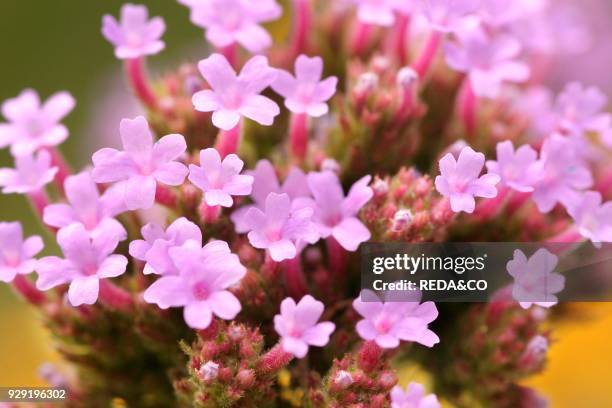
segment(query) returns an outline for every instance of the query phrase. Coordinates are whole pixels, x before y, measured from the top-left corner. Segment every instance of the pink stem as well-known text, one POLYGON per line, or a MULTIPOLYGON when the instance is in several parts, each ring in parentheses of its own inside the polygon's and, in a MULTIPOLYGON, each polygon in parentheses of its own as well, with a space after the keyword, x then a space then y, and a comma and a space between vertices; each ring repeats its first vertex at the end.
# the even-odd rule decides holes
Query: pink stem
POLYGON ((151 86, 146 73, 143 58, 127 59, 125 65, 125 66, 128 79, 135 93, 142 103, 148 108, 153 110, 157 109, 158 105, 157 98, 151 86))
POLYGON ((72 173, 71 169, 60 150, 56 147, 49 147, 45 149, 51 155, 52 165, 58 168, 58 171, 55 178, 56 183, 59 189, 63 194, 64 190, 64 185, 66 178, 70 176, 72 173))
POLYGON ((396 114, 396 122, 401 123, 409 117, 412 112, 415 105, 414 103, 415 97, 415 93, 414 86, 409 86, 404 88, 402 102, 396 114))
POLYGON ((372 33, 372 27, 371 25, 359 22, 355 33, 353 39, 351 47, 353 55, 357 55, 358 56, 362 55, 365 51, 369 42, 371 31, 372 33))
POLYGON ((477 205, 475 210, 474 215, 482 220, 490 219, 497 215, 503 206, 504 203, 510 192, 510 190, 506 187, 501 187, 498 189, 498 193, 496 197, 480 201, 477 205))
POLYGON ((110 308, 118 310, 128 311, 133 307, 134 303, 132 296, 129 292, 106 279, 101 279, 99 285, 99 298, 101 303, 110 308))
POLYGON ((176 192, 172 189, 167 186, 158 183, 156 187, 155 201, 160 204, 170 208, 175 208, 178 200, 176 192))
POLYGON ((41 189, 27 193, 29 198, 32 206, 39 216, 42 221, 45 207, 48 205, 48 198, 46 192, 41 187, 41 189))
POLYGON ((459 93, 457 102, 459 115, 463 123, 467 136, 473 136, 476 129, 476 116, 477 100, 468 76, 464 80, 459 93))
POLYGON ((208 224, 216 222, 219 218, 221 214, 221 206, 210 206, 203 200, 198 209, 198 211, 202 222, 208 224))
POLYGON ((294 20, 295 27, 292 46, 294 55, 298 55, 302 53, 306 53, 308 46, 308 35, 310 31, 311 23, 311 0, 294 0, 294 20))
POLYGON ((554 243, 575 243, 580 242, 584 239, 573 224, 571 227, 547 240, 547 242, 554 243))
POLYGON ((45 294, 37 289, 30 280, 29 280, 23 275, 17 274, 12 283, 13 286, 16 290, 19 293, 30 303, 34 305, 40 305, 46 301, 46 297, 45 294))
POLYGON ((399 62, 402 66, 406 64, 408 60, 409 51, 407 38, 410 26, 410 15, 400 14, 397 17, 398 21, 394 31, 393 46, 393 50, 396 55, 399 62))
POLYGON ((241 135, 241 123, 239 122, 234 128, 228 131, 222 131, 218 134, 216 147, 222 159, 228 155, 237 152, 239 146, 241 135))
POLYGON ((237 68, 237 56, 238 50, 235 42, 221 49, 220 50, 220 51, 225 57, 228 61, 232 67, 237 68))
POLYGON ((295 114, 295 113, 291 115, 290 130, 290 151, 292 156, 297 159, 298 162, 302 162, 306 156, 308 145, 308 118, 305 113, 295 114))
POLYGON ((436 55, 441 42, 442 37, 441 33, 437 31, 433 31, 430 35, 423 49, 414 64, 413 67, 418 74, 421 79, 426 75, 429 70, 436 55))
POLYGON ((332 275, 338 278, 343 278, 345 273, 347 260, 347 253, 345 249, 336 241, 336 239, 331 236, 326 239, 326 243, 329 261, 329 265, 332 275))
POLYGON ((284 271, 285 283, 290 296, 297 300, 301 299, 304 295, 308 293, 308 288, 302 268, 301 260, 299 254, 295 258, 283 261, 282 266, 284 271))

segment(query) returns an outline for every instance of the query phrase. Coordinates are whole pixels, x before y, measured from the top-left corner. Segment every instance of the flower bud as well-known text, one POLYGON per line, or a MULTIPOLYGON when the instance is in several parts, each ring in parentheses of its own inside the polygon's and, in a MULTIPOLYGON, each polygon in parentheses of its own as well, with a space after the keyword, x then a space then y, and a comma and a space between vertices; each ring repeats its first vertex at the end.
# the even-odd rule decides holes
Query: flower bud
POLYGON ((378 86, 379 80, 378 75, 372 72, 368 72, 361 74, 358 78, 357 82, 354 89, 358 94, 365 94, 370 92, 374 90, 378 86))
POLYGON ((239 387, 243 389, 247 389, 253 385, 255 381, 255 374, 254 370, 250 369, 243 369, 238 372, 236 379, 239 387))
POLYGON ((338 174, 340 170, 340 166, 338 162, 335 160, 331 158, 325 158, 321 164, 321 171, 330 171, 334 173, 338 174))
POLYGON ((418 81, 418 75, 416 71, 410 67, 403 67, 398 71, 396 79, 398 86, 403 89, 407 89, 412 88, 414 84, 418 81))
POLYGON ((399 209, 395 214, 393 218, 392 227, 392 231, 400 231, 407 227, 414 218, 413 213, 408 209, 399 209))
POLYGON ((336 375, 334 378, 334 385, 338 387, 338 388, 345 389, 349 387, 353 382, 353 378, 350 373, 344 370, 340 370, 336 375))
POLYGON ((211 382, 217 378, 219 373, 219 364, 211 361, 208 361, 200 367, 199 373, 203 380, 207 382, 211 382))

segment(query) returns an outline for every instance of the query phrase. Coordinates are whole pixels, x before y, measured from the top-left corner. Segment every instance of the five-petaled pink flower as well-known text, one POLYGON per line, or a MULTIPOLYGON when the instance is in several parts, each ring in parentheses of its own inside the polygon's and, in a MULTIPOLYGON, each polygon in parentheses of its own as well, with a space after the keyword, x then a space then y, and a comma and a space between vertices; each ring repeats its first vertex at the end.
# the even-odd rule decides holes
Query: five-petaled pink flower
POLYGON ((530 145, 524 145, 515 150, 511 141, 505 141, 497 144, 496 149, 497 157, 497 161, 487 161, 486 164, 489 173, 498 175, 503 184, 519 192, 530 192, 534 190, 533 186, 537 179, 537 171, 535 171, 535 165, 537 161, 537 153, 530 145))
POLYGON ((558 202, 569 208, 579 203, 581 198, 580 191, 591 187, 593 181, 591 172, 582 161, 572 140, 558 134, 553 134, 545 140, 540 152, 540 158, 534 171, 539 175, 537 179, 532 197, 540 211, 544 213, 550 212, 558 202))
POLYGON ((602 197, 600 193, 595 191, 588 191, 583 193, 578 203, 569 207, 568 210, 576 225, 580 234, 584 237, 592 241, 594 244, 599 245, 603 242, 612 242, 612 202, 607 202, 602 204, 602 197))
POLYGON ((57 241, 65 257, 64 259, 54 256, 46 257, 39 260, 36 266, 38 277, 36 285, 39 290, 47 290, 62 284, 69 283, 68 298, 73 306, 95 303, 98 298, 99 292, 100 279, 116 277, 121 275, 125 272, 128 261, 123 255, 113 255, 120 238, 108 233, 98 235, 92 239, 89 233, 82 224, 72 224, 58 231, 57 241))
POLYGON ((58 228, 62 228, 74 223, 80 223, 93 235, 109 233, 122 237, 123 241, 127 236, 124 227, 114 217, 125 210, 122 204, 120 186, 112 186, 100 195, 97 186, 92 179, 90 171, 85 171, 79 174, 68 177, 64 184, 64 188, 68 203, 51 204, 45 207, 42 220, 48 225, 58 228))
POLYGON ((312 220, 313 208, 307 207, 292 209, 292 202, 287 194, 279 194, 271 192, 266 199, 264 212, 256 207, 251 208, 247 213, 244 221, 249 232, 248 237, 249 241, 254 248, 267 249, 272 259, 277 262, 295 258, 301 246, 307 243, 314 244, 319 238, 316 227, 312 220))
POLYGON ((415 342, 431 347, 439 342, 438 336, 428 328, 428 324, 437 319, 438 313, 435 303, 428 301, 420 304, 421 292, 412 293, 412 301, 392 301, 382 302, 376 294, 369 290, 362 290, 360 296, 353 301, 353 307, 364 319, 359 321, 355 327, 362 340, 375 341, 381 348, 395 348, 399 346, 401 340, 415 342))
POLYGON ((278 105, 270 99, 259 94, 274 82, 278 74, 277 70, 269 66, 267 58, 263 56, 257 56, 250 59, 244 66, 238 76, 225 57, 219 54, 213 54, 206 59, 200 61, 198 65, 199 70, 212 89, 203 90, 194 94, 192 100, 196 110, 204 112, 213 112, 212 119, 214 126, 224 130, 230 130, 237 126, 242 115, 266 126, 272 125, 274 119, 280 112, 278 105))
POLYGON ((38 153, 15 157, 15 169, 9 168, 0 168, 0 187, 3 187, 2 193, 6 194, 15 193, 22 194, 39 191, 46 185, 52 181, 58 171, 58 167, 51 167, 51 155, 45 150, 38 151, 38 153))
POLYGON ((281 345, 284 351, 292 354, 298 358, 303 358, 307 353, 310 346, 324 347, 329 341, 329 338, 335 329, 335 324, 331 322, 318 322, 324 311, 324 304, 307 294, 296 304, 292 298, 286 298, 282 301, 280 311, 274 318, 274 326, 277 333, 281 338, 281 345))
POLYGON ((254 204, 242 206, 234 211, 231 215, 231 219, 235 225, 235 229, 237 233, 246 233, 248 230, 246 215, 251 208, 255 208, 264 209, 266 200, 270 192, 287 194, 291 200, 300 197, 308 197, 311 195, 308 186, 306 176, 302 170, 297 167, 292 167, 289 171, 282 185, 280 184, 274 168, 270 162, 266 159, 258 161, 254 170, 244 172, 254 178, 251 195, 254 204))
POLYGON ((75 107, 75 99, 67 92, 59 92, 51 96, 43 105, 36 91, 27 89, 15 98, 7 100, 2 104, 2 113, 9 122, 0 124, 0 149, 11 145, 11 152, 14 156, 18 156, 30 154, 44 147, 51 147, 59 145, 67 138, 69 133, 67 128, 59 122, 75 107))
POLYGON ((565 278, 561 275, 554 272, 558 262, 558 257, 544 248, 540 248, 528 259, 520 249, 514 250, 513 259, 508 262, 506 266, 508 272, 514 279, 514 283, 512 287, 512 295, 515 300, 519 302, 520 306, 525 309, 530 307, 534 304, 544 307, 551 307, 557 303, 557 299, 556 294, 562 291, 565 285, 565 278))
POLYGON ((425 388, 420 384, 412 381, 405 390, 398 386, 394 386, 390 393, 391 399, 391 408, 440 408, 441 406, 435 394, 425 395, 425 388))
POLYGON ((457 161, 451 153, 447 153, 439 162, 440 171, 440 175, 436 177, 435 184, 437 191, 444 196, 450 198, 451 209, 455 212, 459 212, 464 211, 471 214, 475 208, 475 197, 494 198, 497 194, 497 190, 495 186, 500 180, 499 176, 495 174, 486 174, 479 177, 485 162, 485 156, 481 153, 475 152, 470 146, 462 148, 457 161))
POLYGON ((296 60, 295 65, 295 77, 288 72, 283 70, 279 70, 278 76, 271 86, 274 90, 285 98, 285 105, 291 112, 299 114, 305 113, 313 117, 319 117, 327 113, 329 108, 326 102, 334 95, 338 81, 336 77, 332 77, 322 80, 323 68, 323 60, 319 57, 310 58, 304 55, 300 55, 296 60))
POLYGON ((183 246, 171 248, 169 254, 176 267, 179 271, 179 275, 173 275, 163 276, 151 285, 144 293, 144 299, 149 303, 154 303, 164 310, 170 307, 184 307, 183 313, 186 323, 191 327, 197 329, 205 329, 211 324, 213 314, 222 319, 227 320, 234 319, 241 309, 241 305, 238 299, 227 289, 239 283, 246 273, 246 268, 240 264, 238 256, 231 253, 228 244, 223 241, 211 241, 202 248, 196 241, 189 240, 183 246))
POLYGON ((560 129, 566 132, 581 135, 586 132, 601 132, 610 128, 612 117, 609 113, 603 112, 608 103, 608 99, 602 91, 595 87, 584 87, 581 83, 574 82, 567 85, 557 99, 554 109, 558 118, 560 129))
POLYGON ((135 258, 146 262, 143 272, 145 274, 172 275, 178 275, 179 271, 171 259, 169 252, 171 248, 181 246, 186 242, 190 240, 201 246, 202 242, 202 232, 198 226, 184 217, 180 217, 168 226, 166 230, 154 223, 149 223, 140 230, 144 240, 135 240, 130 243, 129 249, 129 253, 135 258))
POLYGON ((34 271, 37 262, 34 258, 44 247, 41 237, 36 235, 28 238, 24 240, 22 226, 19 222, 0 222, 0 281, 7 282, 11 282, 17 274, 28 274, 34 271))
POLYGON ((450 67, 458 71, 467 73, 473 90, 476 95, 485 98, 495 98, 499 95, 503 83, 508 82, 518 83, 526 81, 529 77, 530 70, 527 65, 516 60, 521 51, 521 45, 516 39, 504 34, 490 36, 480 29, 466 31, 458 37, 459 42, 447 42, 445 50, 446 60, 450 67))
POLYGON ((133 59, 148 55, 158 54, 165 46, 164 42, 160 40, 166 28, 164 20, 160 17, 155 17, 149 20, 148 9, 143 5, 124 4, 121 9, 121 17, 119 23, 112 15, 105 15, 103 18, 102 33, 106 39, 114 45, 116 57, 120 59, 133 59))
POLYGON ((365 176, 356 182, 351 188, 345 198, 340 181, 336 173, 329 171, 309 173, 307 177, 309 187, 314 197, 314 201, 305 198, 299 199, 305 206, 309 206, 315 209, 313 219, 322 238, 327 238, 331 236, 345 249, 349 251, 356 251, 360 244, 368 240, 371 235, 368 229, 357 217, 360 210, 373 196, 373 190, 368 186, 371 176, 365 176))
POLYGON ((245 196, 250 194, 252 190, 253 177, 249 175, 241 175, 241 173, 244 163, 236 154, 230 154, 222 160, 217 150, 213 148, 208 148, 200 152, 200 166, 190 165, 188 179, 196 186, 204 191, 204 199, 207 205, 212 206, 232 207, 233 203, 232 196, 245 196))
POLYGON ((255 2, 251 0, 225 0, 187 1, 183 0, 183 3, 191 7, 191 21, 198 26, 206 29, 206 37, 216 48, 224 48, 236 43, 240 44, 251 53, 259 53, 272 44, 272 37, 260 24, 278 19, 282 14, 282 7, 274 0, 259 0, 255 2))
POLYGON ((175 186, 182 184, 188 172, 187 166, 175 160, 185 152, 187 146, 184 137, 178 134, 174 134, 165 136, 155 143, 145 117, 139 116, 132 120, 123 118, 120 125, 120 130, 124 151, 120 151, 109 148, 104 148, 96 152, 92 158, 94 166, 92 173, 93 179, 98 183, 105 183, 121 181, 125 183, 124 197, 127 208, 131 210, 151 208, 154 204, 157 182, 168 185, 175 186))

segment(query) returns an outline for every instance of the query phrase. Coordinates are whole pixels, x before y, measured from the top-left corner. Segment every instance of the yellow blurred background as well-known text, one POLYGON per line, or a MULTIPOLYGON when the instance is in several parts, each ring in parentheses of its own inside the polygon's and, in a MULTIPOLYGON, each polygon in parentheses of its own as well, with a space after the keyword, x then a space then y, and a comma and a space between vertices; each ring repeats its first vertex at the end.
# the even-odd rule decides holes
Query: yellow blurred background
MULTIPOLYGON (((69 90, 77 98, 78 106, 65 122, 71 130, 71 138, 61 147, 75 167, 85 165, 94 149, 105 138, 114 137, 119 118, 133 115, 133 102, 129 93, 116 78, 120 78, 120 63, 114 59, 112 50, 99 33, 101 17, 106 13, 117 14, 122 0, 56 0, 52 1, 30 0, 0 1, 0 23, 2 47, 2 62, 0 66, 0 100, 16 96, 24 87, 34 87, 44 98, 59 90, 69 90), (118 112, 102 107, 102 101, 113 106, 117 102, 126 109, 118 112), (110 88, 118 89, 115 95, 109 96, 110 88)), ((554 332, 547 371, 528 382, 551 400, 553 407, 612 407, 612 382, 609 370, 612 365, 610 341, 612 337, 612 303, 579 305, 581 318, 557 325, 554 332)), ((36 386, 45 384, 36 374, 42 362, 58 362, 49 337, 43 329, 37 312, 17 298, 6 285, 0 285, 0 386, 36 386)), ((187 10, 171 0, 143 0, 153 15, 164 15, 168 28, 164 38, 168 48, 150 62, 156 70, 187 60, 205 55, 206 50, 201 31, 189 24, 187 10)), ((37 221, 30 215, 24 198, 0 195, 0 220, 22 220, 27 234, 42 233, 37 221)), ((0 152, 0 168, 10 162, 6 152, 0 152)), ((53 245, 46 236, 47 245, 53 245)))

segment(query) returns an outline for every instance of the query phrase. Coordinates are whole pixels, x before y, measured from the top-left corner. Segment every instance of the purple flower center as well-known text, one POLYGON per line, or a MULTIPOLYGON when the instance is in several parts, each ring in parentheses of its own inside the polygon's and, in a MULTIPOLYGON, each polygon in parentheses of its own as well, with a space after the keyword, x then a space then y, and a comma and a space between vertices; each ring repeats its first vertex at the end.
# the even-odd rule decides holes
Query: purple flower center
POLYGON ((242 106, 243 102, 243 92, 236 86, 232 86, 226 89, 225 88, 222 98, 225 108, 231 110, 238 110, 242 106))
POLYGON ((278 228, 271 228, 266 232, 266 236, 268 240, 274 242, 280 240, 282 237, 282 231, 278 228))
POLYGON ((387 316, 382 315, 378 317, 374 320, 374 325, 377 331, 382 334, 386 334, 387 333, 391 330, 392 326, 391 320, 387 318, 387 316))
POLYGON ((207 299, 210 294, 210 293, 207 282, 201 281, 197 283, 192 287, 192 293, 194 297, 198 300, 203 300, 207 299))
POLYGON ((290 323, 286 323, 286 328, 288 336, 298 338, 302 337, 303 331, 299 324, 297 324, 294 322, 288 322, 290 323))
POLYGON ((128 32, 125 37, 127 45, 135 48, 139 47, 143 45, 143 36, 138 32, 128 32))
POLYGON ((13 268, 19 266, 21 263, 21 258, 20 254, 15 251, 10 251, 12 252, 6 252, 3 254, 4 264, 8 267, 13 268))
POLYGON ((27 120, 22 124, 24 128, 28 137, 32 139, 38 138, 45 129, 44 125, 40 119, 36 117, 34 117, 27 120))
POLYGON ((301 84, 297 87, 296 94, 295 98, 304 104, 309 104, 312 100, 316 84, 312 83, 304 83, 306 84, 301 84))

